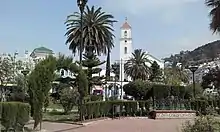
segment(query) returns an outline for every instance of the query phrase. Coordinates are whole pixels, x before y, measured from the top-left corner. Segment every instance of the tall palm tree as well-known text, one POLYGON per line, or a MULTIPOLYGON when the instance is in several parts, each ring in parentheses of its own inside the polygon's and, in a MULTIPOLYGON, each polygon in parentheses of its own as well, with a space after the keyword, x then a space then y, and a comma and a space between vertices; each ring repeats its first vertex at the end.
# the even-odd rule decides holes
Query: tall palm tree
POLYGON ((136 49, 136 51, 135 49, 133 54, 132 52, 132 56, 125 64, 125 73, 129 76, 134 80, 140 79, 145 80, 147 79, 150 73, 150 68, 146 65, 147 61, 149 63, 151 62, 147 59, 147 55, 146 53, 141 50, 143 49, 136 49))
POLYGON ((220 0, 206 0, 205 2, 207 6, 211 8, 210 14, 211 18, 210 29, 213 30, 213 33, 218 32, 220 32, 220 0))
MULTIPOLYGON (((112 41, 115 36, 114 37, 113 31, 114 31, 113 27, 113 23, 116 22, 111 14, 106 14, 106 12, 103 12, 101 7, 97 8, 96 10, 94 6, 90 8, 87 6, 82 18, 83 32, 82 31, 83 37, 83 41, 82 50, 83 52, 89 50, 87 49, 93 50, 96 54, 100 55, 103 54, 101 53, 106 54, 109 47, 111 50, 114 46, 113 41, 112 41)), ((67 29, 67 31, 65 35, 67 37, 66 44, 69 45, 69 49, 75 54, 78 51, 80 51, 80 44, 81 36, 80 24, 81 20, 80 13, 75 13, 73 14, 68 16, 66 22, 65 22, 67 29)))

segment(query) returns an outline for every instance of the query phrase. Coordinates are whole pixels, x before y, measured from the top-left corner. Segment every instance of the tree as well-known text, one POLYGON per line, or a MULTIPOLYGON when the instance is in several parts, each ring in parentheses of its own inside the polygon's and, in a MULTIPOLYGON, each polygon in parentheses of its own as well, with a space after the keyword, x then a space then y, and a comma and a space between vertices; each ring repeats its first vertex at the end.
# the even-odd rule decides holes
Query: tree
POLYGON ((123 88, 125 92, 125 94, 132 96, 137 100, 142 100, 147 99, 147 95, 149 91, 151 88, 150 82, 149 84, 148 82, 141 80, 136 80, 132 82, 128 82, 130 83, 124 85, 123 88))
POLYGON ((220 85, 220 69, 217 67, 210 69, 208 73, 205 74, 202 78, 202 87, 205 89, 213 86, 217 89, 219 89, 220 85))
POLYGON ((207 6, 211 8, 211 10, 209 14, 211 17, 210 29, 213 30, 213 33, 218 32, 220 31, 220 0, 206 0, 206 2, 205 2, 207 6))
POLYGON ((115 63, 111 65, 112 72, 115 74, 116 80, 119 80, 120 72, 120 63, 115 63))
POLYGON ((133 53, 132 54, 132 58, 129 59, 125 64, 125 73, 129 76, 134 80, 140 79, 145 80, 147 79, 150 73, 150 69, 146 64, 147 62, 151 62, 147 59, 147 57, 146 53, 141 50, 143 49, 137 49, 133 51, 135 52, 133 53))
POLYGON ((61 105, 62 105, 64 109, 64 113, 67 114, 70 112, 71 112, 72 109, 74 105, 76 105, 78 101, 79 95, 77 88, 74 88, 69 85, 64 84, 62 89, 61 91, 61 95, 60 99, 61 105))
POLYGON ((80 69, 76 78, 77 88, 78 86, 78 91, 80 95, 79 100, 79 107, 80 105, 79 109, 80 115, 80 119, 81 121, 84 120, 83 109, 84 98, 88 95, 88 82, 87 77, 85 73, 82 69, 80 69))
POLYGON ((28 84, 29 88, 28 92, 30 97, 30 102, 33 114, 33 118, 35 121, 34 125, 34 129, 36 129, 36 128, 40 122, 40 128, 41 130, 42 114, 42 109, 44 105, 45 100, 48 95, 49 91, 51 88, 52 81, 54 80, 54 72, 56 68, 56 60, 54 57, 50 56, 47 57, 47 58, 39 62, 35 67, 35 68, 30 74, 28 78, 28 84))
POLYGON ((151 73, 149 79, 149 80, 154 82, 155 81, 160 81, 162 74, 162 72, 159 65, 158 65, 156 61, 155 60, 152 64, 150 70, 151 68, 151 73))
POLYGON ((89 82, 88 87, 88 91, 89 95, 91 93, 91 89, 93 85, 101 85, 102 83, 102 79, 104 79, 104 78, 99 76, 95 77, 91 76, 94 74, 97 74, 101 72, 102 70, 103 69, 97 67, 105 63, 105 61, 100 61, 100 60, 95 53, 91 51, 92 52, 87 52, 86 55, 85 53, 83 58, 85 59, 82 62, 82 66, 87 68, 88 84, 89 82))
MULTIPOLYGON (((114 31, 113 27, 113 23, 115 23, 114 17, 110 14, 106 14, 106 12, 103 12, 101 6, 97 9, 93 6, 90 8, 87 6, 82 18, 83 28, 83 46, 82 44, 83 51, 87 50, 87 46, 88 47, 94 51, 99 55, 102 53, 106 54, 109 47, 110 50, 113 46, 114 48, 113 39, 114 38, 113 31, 114 31)), ((79 50, 81 38, 80 39, 81 35, 80 25, 81 21, 80 13, 76 12, 75 13, 68 16, 66 22, 65 22, 67 29, 65 36, 67 36, 66 44, 69 45, 69 49, 75 54, 77 50, 79 50)))
POLYGON ((1 89, 0 87, 1 92, 0 90, 1 96, 1 101, 4 101, 5 99, 6 93, 7 91, 5 87, 6 87, 8 83, 10 83, 14 81, 13 78, 14 72, 15 74, 14 68, 15 70, 14 59, 10 54, 8 55, 1 55, 0 58, 0 85, 1 89))
POLYGON ((177 68, 165 68, 164 71, 164 83, 168 85, 175 85, 173 86, 177 85, 181 85, 183 83, 187 83, 188 81, 188 76, 186 72, 187 71, 181 70, 182 69, 175 67, 177 68))

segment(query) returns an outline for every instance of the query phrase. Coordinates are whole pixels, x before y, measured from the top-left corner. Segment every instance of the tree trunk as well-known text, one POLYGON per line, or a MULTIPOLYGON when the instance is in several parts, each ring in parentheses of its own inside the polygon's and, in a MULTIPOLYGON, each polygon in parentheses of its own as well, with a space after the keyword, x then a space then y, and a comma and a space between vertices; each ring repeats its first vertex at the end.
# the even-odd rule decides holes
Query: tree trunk
POLYGON ((106 80, 109 81, 110 79, 110 49, 108 48, 107 58, 106 69, 106 80))

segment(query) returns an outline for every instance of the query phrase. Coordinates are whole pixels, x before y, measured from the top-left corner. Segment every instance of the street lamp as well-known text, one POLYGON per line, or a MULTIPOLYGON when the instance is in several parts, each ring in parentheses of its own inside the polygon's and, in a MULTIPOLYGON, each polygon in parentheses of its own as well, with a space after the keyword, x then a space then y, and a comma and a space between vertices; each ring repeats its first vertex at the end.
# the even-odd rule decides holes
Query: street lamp
POLYGON ((193 66, 189 67, 190 70, 193 74, 193 94, 195 100, 195 73, 198 68, 198 66, 193 66))
POLYGON ((83 48, 82 50, 83 44, 83 22, 82 18, 83 20, 83 15, 84 9, 88 0, 77 0, 77 4, 79 8, 81 17, 80 22, 80 24, 81 36, 80 35, 81 39, 80 46, 79 45, 80 48, 80 52, 79 50, 80 54, 80 67, 82 67, 82 56, 83 48))
POLYGON ((24 70, 20 72, 24 75, 24 88, 26 94, 26 77, 29 72, 29 70, 28 69, 24 69, 24 70))

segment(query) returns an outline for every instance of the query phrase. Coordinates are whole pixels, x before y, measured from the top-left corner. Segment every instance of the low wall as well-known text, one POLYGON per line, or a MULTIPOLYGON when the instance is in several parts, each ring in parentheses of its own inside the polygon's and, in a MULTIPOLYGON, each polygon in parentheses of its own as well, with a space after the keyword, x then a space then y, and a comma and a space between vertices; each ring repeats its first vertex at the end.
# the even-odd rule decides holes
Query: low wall
POLYGON ((156 119, 191 119, 196 117, 196 111, 190 110, 157 110, 155 111, 156 113, 156 119))

